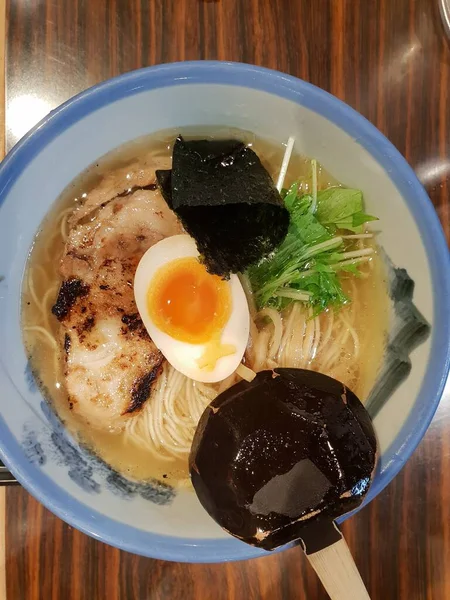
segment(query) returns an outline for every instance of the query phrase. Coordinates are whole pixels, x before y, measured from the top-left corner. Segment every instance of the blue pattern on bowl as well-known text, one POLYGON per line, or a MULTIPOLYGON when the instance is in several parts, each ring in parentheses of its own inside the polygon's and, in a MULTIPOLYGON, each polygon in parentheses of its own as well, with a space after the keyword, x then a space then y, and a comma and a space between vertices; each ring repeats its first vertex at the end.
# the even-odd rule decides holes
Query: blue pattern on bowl
POLYGON ((26 364, 25 370, 24 371, 24 375, 28 389, 31 394, 35 394, 38 390, 38 386, 35 375, 33 371, 31 360, 29 359, 26 364))
POLYGON ((39 434, 35 431, 25 426, 22 441, 23 449, 28 459, 35 464, 42 466, 47 462, 47 456, 65 468, 71 480, 87 493, 92 494, 101 494, 102 486, 106 486, 111 492, 124 498, 132 498, 137 495, 160 506, 169 505, 175 496, 175 491, 173 487, 154 479, 138 482, 127 479, 112 468, 93 452, 76 443, 70 436, 49 402, 41 401, 40 407, 50 427, 39 434))
POLYGON ((22 444, 25 455, 29 461, 33 464, 41 466, 45 465, 47 458, 41 444, 38 439, 36 432, 33 430, 28 430, 27 427, 24 427, 24 431, 23 440, 22 444))

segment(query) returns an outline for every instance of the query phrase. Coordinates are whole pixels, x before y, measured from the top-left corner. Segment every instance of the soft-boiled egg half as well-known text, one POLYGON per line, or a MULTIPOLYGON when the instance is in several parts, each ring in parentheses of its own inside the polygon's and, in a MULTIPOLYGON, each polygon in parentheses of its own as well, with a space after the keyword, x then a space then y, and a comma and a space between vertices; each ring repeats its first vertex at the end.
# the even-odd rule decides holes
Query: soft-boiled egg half
POLYGON ((143 256, 136 271, 134 283, 134 294, 138 310, 149 335, 171 365, 183 374, 196 381, 211 383, 221 381, 233 373, 241 362, 248 341, 250 320, 247 299, 237 275, 232 275, 228 281, 215 275, 211 275, 200 261, 195 242, 189 235, 176 235, 165 239, 152 246, 143 256))

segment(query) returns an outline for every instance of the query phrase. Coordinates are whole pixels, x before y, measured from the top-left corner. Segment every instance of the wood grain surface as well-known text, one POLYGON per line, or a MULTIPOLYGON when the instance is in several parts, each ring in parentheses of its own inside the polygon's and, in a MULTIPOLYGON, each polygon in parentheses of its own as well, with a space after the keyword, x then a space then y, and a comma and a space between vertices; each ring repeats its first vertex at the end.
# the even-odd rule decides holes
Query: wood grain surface
MULTIPOLYGON (((440 22, 437 0, 10 0, 7 7, 7 140, 9 149, 38 118, 80 90, 123 71, 162 62, 190 59, 218 59, 242 61, 275 68, 303 78, 342 98, 376 125, 408 159, 427 188, 450 240, 450 46, 440 22)), ((323 590, 298 549, 244 563, 217 565, 189 565, 150 560, 121 552, 80 534, 49 513, 20 487, 7 489, 6 562, 8 599, 56 599, 249 600, 325 599, 323 590)), ((373 600, 450 600, 450 393, 449 389, 423 442, 396 480, 379 497, 344 526, 344 533, 373 600)))

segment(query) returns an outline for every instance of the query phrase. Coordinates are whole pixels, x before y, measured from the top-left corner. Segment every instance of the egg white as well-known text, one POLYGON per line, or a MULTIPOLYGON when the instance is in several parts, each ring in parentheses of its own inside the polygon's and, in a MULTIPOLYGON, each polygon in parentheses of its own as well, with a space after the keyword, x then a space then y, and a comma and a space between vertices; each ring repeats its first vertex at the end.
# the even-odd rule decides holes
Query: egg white
POLYGON ((190 378, 200 382, 211 383, 223 380, 235 371, 242 359, 248 342, 250 322, 248 303, 243 289, 239 279, 236 275, 232 275, 227 283, 230 288, 232 304, 230 317, 222 332, 221 339, 221 344, 232 344, 236 349, 234 353, 218 360, 214 369, 210 371, 199 368, 196 361, 203 355, 207 344, 195 344, 178 341, 156 327, 148 311, 147 296, 149 286, 159 268, 176 259, 199 256, 194 239, 187 235, 176 235, 164 239, 153 246, 144 254, 135 273, 134 286, 134 294, 137 307, 143 322, 152 340, 173 367, 190 378))

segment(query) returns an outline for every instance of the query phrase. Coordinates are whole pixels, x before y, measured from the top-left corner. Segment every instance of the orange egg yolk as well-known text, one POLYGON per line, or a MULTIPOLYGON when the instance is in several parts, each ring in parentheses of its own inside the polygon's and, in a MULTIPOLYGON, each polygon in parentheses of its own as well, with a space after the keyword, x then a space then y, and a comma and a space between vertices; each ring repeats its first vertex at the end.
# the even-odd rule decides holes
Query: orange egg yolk
POLYGON ((194 344, 202 344, 209 341, 214 337, 218 337, 229 319, 231 312, 232 302, 229 283, 214 275, 209 274, 204 266, 194 257, 187 257, 174 260, 158 269, 150 283, 147 295, 147 304, 150 316, 156 327, 178 341, 186 342, 194 344))

